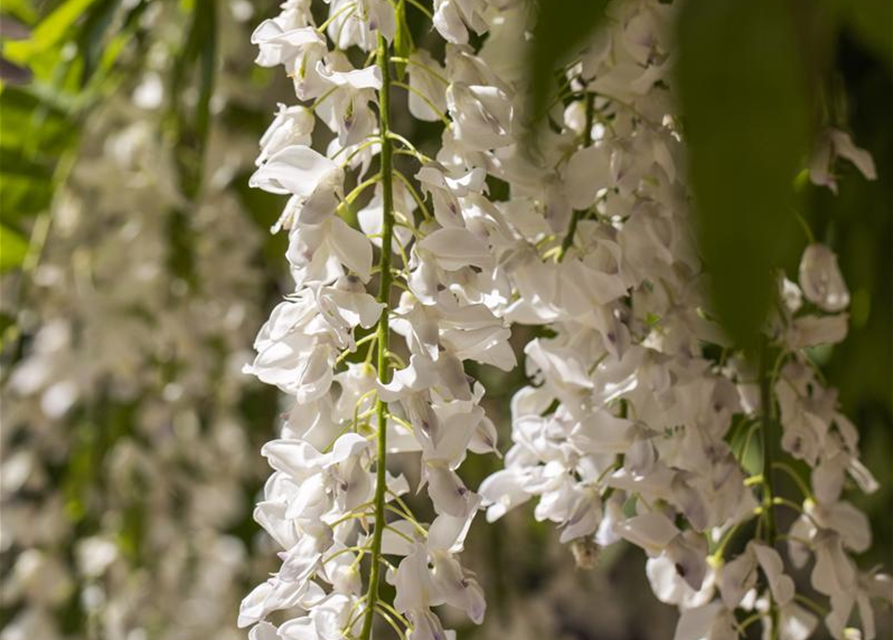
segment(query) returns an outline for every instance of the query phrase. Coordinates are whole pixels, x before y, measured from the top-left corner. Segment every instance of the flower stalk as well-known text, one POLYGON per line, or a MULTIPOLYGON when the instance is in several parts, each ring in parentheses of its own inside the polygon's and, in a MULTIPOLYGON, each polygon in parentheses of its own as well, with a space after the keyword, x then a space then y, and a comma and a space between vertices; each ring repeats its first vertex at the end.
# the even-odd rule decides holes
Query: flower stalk
MULTIPOLYGON (((381 139, 380 170, 382 193, 382 240, 380 263, 380 286, 377 299, 383 306, 377 328, 377 359, 378 381, 386 385, 390 380, 389 341, 389 304, 392 281, 391 263, 394 222, 393 193, 393 165, 392 142, 389 136, 390 114, 390 84, 389 47, 383 36, 378 35, 377 63, 381 72, 382 84, 379 93, 379 126, 381 139)), ((379 397, 376 404, 377 440, 376 486, 374 500, 375 515, 366 606, 361 634, 361 640, 369 640, 372 636, 372 629, 378 596, 380 576, 382 536, 385 527, 386 495, 387 420, 388 408, 387 403, 379 397)))
MULTIPOLYGON (((578 210, 574 210, 566 234, 562 241, 556 257, 557 262, 561 262, 573 245, 579 220, 586 215, 586 211, 578 210)), ((584 129, 582 137, 582 147, 585 148, 590 146, 592 142, 592 129, 594 122, 594 102, 595 94, 591 93, 587 93, 585 97, 585 118, 584 129)))
MULTIPOLYGON (((770 547, 774 547, 777 535, 775 516, 775 489, 773 479, 773 474, 775 467, 775 450, 776 438, 773 432, 773 408, 774 400, 771 387, 772 379, 770 375, 767 339, 764 337, 761 342, 759 357, 760 400, 761 418, 760 427, 761 432, 763 463, 762 467, 762 499, 763 505, 761 517, 766 521, 762 531, 765 541, 770 547)), ((769 614, 771 621, 771 640, 777 640, 779 636, 779 610, 773 594, 769 589, 769 614)))

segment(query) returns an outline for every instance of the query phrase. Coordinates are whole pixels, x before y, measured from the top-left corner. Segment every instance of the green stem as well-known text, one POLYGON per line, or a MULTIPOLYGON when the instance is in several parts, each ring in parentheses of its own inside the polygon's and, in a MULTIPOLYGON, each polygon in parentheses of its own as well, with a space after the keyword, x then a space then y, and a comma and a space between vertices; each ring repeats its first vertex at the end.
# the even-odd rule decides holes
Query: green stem
POLYGON ((425 220, 433 220, 433 215, 425 203, 425 201, 409 180, 400 171, 395 171, 394 176, 398 178, 406 187, 411 196, 416 203, 425 220))
MULTIPOLYGON (((563 240, 557 255, 557 261, 561 262, 573 244, 574 239, 578 223, 580 219, 587 212, 583 211, 574 211, 566 234, 563 240)), ((584 130, 582 138, 582 144, 584 148, 590 146, 591 142, 591 133, 594 121, 594 94, 587 93, 585 99, 585 119, 584 130)))
MULTIPOLYGON (((377 328, 377 361, 379 381, 386 384, 390 381, 389 348, 389 304, 392 279, 391 266, 391 252, 394 223, 392 143, 389 137, 390 113, 390 93, 391 83, 388 46, 383 36, 379 35, 377 60, 382 76, 382 85, 379 95, 379 125, 381 138, 380 165, 383 204, 382 217, 382 246, 380 262, 380 285, 378 301, 384 304, 377 328)), ((379 398, 376 405, 377 425, 377 452, 376 485, 374 500, 375 520, 372 543, 370 572, 362 630, 360 640, 371 640, 374 617, 379 594, 382 536, 385 528, 386 460, 387 453, 386 430, 388 409, 387 404, 379 398)))
POLYGON ((567 252, 573 244, 577 226, 580 219, 585 212, 578 210, 573 211, 571 220, 566 234, 562 241, 560 248, 557 254, 557 261, 561 262, 564 258, 567 252))
MULTIPOLYGON (((763 454, 763 516, 765 520, 765 528, 761 530, 765 537, 765 541, 769 546, 774 547, 776 540, 777 532, 775 519, 774 466, 776 439, 774 431, 772 385, 769 367, 769 357, 767 341, 764 337, 761 343, 759 356, 761 412, 761 435, 763 454)), ((769 594, 771 629, 770 640, 779 640, 779 611, 770 590, 769 594)))
POLYGON ((426 96, 418 90, 406 83, 393 80, 392 85, 401 88, 423 100, 431 110, 443 123, 448 129, 451 124, 451 121, 447 115, 442 111, 426 96))
POLYGON ((794 208, 793 212, 796 218, 800 224, 809 243, 811 244, 815 244, 815 237, 809 225, 804 218, 800 212, 795 209, 794 208))
POLYGON ((404 57, 392 57, 390 62, 415 66, 427 72, 433 77, 444 84, 449 86, 450 82, 445 77, 427 65, 418 62, 404 57))
POLYGON ((345 202, 349 205, 367 188, 381 179, 381 174, 379 173, 357 185, 345 198, 345 202))
POLYGON ((785 472, 797 485, 803 495, 804 499, 813 497, 811 490, 806 483, 792 467, 786 463, 782 462, 773 462, 773 468, 785 472))
POLYGON ((337 10, 324 22, 317 28, 317 32, 324 33, 328 27, 332 23, 343 14, 348 11, 352 12, 356 10, 356 2, 346 4, 337 10))
POLYGON ((827 616, 829 612, 826 608, 817 603, 807 596, 800 594, 795 594, 794 599, 798 602, 808 607, 819 616, 823 618, 827 616))
POLYGON ((434 17, 430 10, 425 6, 418 0, 408 0, 408 3, 413 6, 425 15, 429 20, 433 21, 434 17))
POLYGON ((773 478, 775 451, 775 440, 773 431, 771 382, 768 372, 768 350, 765 342, 761 345, 760 360, 761 431, 763 456, 762 475, 764 480, 763 487, 763 504, 767 527, 766 540, 770 545, 774 544, 776 532, 773 506, 774 492, 774 485, 773 478))

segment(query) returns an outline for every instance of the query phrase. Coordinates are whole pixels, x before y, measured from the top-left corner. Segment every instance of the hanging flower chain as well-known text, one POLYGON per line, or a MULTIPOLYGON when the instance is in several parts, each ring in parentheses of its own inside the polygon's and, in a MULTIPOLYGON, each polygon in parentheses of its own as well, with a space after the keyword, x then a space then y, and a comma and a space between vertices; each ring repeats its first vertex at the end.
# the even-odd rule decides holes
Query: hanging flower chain
POLYGON ((256 340, 257 359, 247 370, 295 398, 280 439, 267 444, 262 451, 274 469, 255 517, 283 549, 281 569, 244 599, 239 620, 256 639, 322 637, 371 638, 378 619, 404 638, 444 638, 445 631, 431 608, 445 603, 465 611, 474 622, 481 623, 485 608, 482 588, 456 557, 481 500, 455 473, 468 451, 483 453, 495 451, 495 429, 479 406, 484 388, 465 374, 462 362, 469 359, 510 370, 515 364, 505 324, 484 302, 486 276, 493 267, 489 249, 461 222, 456 194, 467 193, 470 185, 418 150, 391 127, 391 98, 395 88, 407 91, 410 112, 453 126, 427 88, 444 80, 430 57, 409 48, 408 57, 395 55, 396 41, 405 49, 405 4, 367 0, 330 3, 328 19, 315 27, 307 2, 285 2, 281 15, 260 25, 253 36, 261 66, 283 65, 294 82, 297 97, 310 106, 282 107, 264 137, 252 186, 291 197, 276 228, 289 230, 288 260, 297 289, 275 309, 256 340), (388 473, 389 454, 420 453, 420 486, 427 486, 437 518, 429 526, 418 521, 402 497, 410 488, 406 478, 388 473), (310 147, 315 117, 319 117, 333 134, 325 156, 310 147), (448 220, 437 205, 433 216, 417 184, 451 207, 448 220), (397 155, 423 164, 413 180, 398 169, 397 155), (266 617, 276 610, 305 611, 275 627, 266 617), (392 603, 380 597, 381 573, 397 590, 392 603), (366 66, 353 68, 349 54, 355 49, 366 55, 366 66), (377 298, 365 291, 375 276, 378 280, 377 298), (355 206, 373 186, 375 192, 358 211, 355 206), (403 349, 392 343, 392 332, 404 337, 403 349))
MULTIPOLYGON (((623 538, 648 553, 647 574, 657 598, 681 609, 676 639, 735 638, 753 623, 762 623, 767 637, 801 640, 813 632, 820 614, 835 638, 856 632, 847 628, 857 602, 863 638, 875 637, 871 598, 891 599, 890 576, 858 570, 850 555, 870 546, 868 520, 840 495, 847 475, 864 491, 873 491, 877 484, 858 458, 857 431, 837 409, 835 391, 826 389, 805 348, 841 341, 846 333, 848 295, 831 250, 817 243, 807 247, 800 269, 800 287, 779 277, 779 312, 768 325, 756 370, 736 356, 711 318, 687 216, 683 139, 673 115, 670 37, 674 6, 648 1, 611 4, 606 32, 593 37, 563 69, 565 80, 548 113, 551 127, 535 131, 535 153, 520 155, 514 147, 492 154, 484 164, 490 174, 508 183, 511 199, 498 205, 510 230, 509 243, 491 242, 514 292, 502 314, 517 323, 548 324, 554 337, 534 339, 525 349, 531 383, 512 399, 513 443, 504 468, 481 486, 490 521, 534 497, 539 499, 534 517, 555 522, 581 565, 592 566, 600 549, 623 538), (786 541, 790 563, 801 568, 813 554, 812 588, 830 598, 830 610, 796 589, 776 545, 786 541), (776 489, 782 473, 804 492, 800 503, 784 498, 776 489), (778 514, 793 510, 796 520, 778 514)), ((489 25, 491 69, 505 69, 503 48, 522 39, 531 26, 522 7, 515 6, 489 25)), ((852 160, 869 179, 875 177, 870 158, 839 131, 829 133, 826 146, 839 145, 837 155, 852 160)), ((812 181, 833 187, 833 154, 825 147, 810 168, 812 181)), ((527 102, 523 76, 499 78, 517 114, 527 102)))
MULTIPOLYGON (((844 636, 856 603, 864 638, 875 635, 869 599, 889 595, 889 577, 859 571, 851 557, 871 544, 866 518, 841 497, 846 475, 867 492, 877 484, 858 458, 857 436, 804 350, 844 339, 849 297, 830 248, 811 242, 801 263, 800 287, 779 277, 779 312, 769 321, 756 367, 735 353, 712 318, 687 210, 684 139, 674 112, 669 31, 675 7, 653 0, 610 4, 607 30, 592 37, 558 70, 563 78, 543 120, 527 112, 529 87, 519 64, 535 17, 522 0, 435 0, 432 12, 415 2, 330 1, 328 20, 315 28, 307 0, 293 0, 255 32, 259 65, 284 65, 304 106, 283 107, 263 139, 253 186, 292 196, 277 227, 289 230, 288 258, 297 287, 259 334, 253 373, 296 398, 282 436, 263 450, 274 469, 256 517, 283 548, 281 570, 244 600, 240 620, 256 638, 371 637, 376 617, 413 640, 446 637, 432 607, 449 603, 480 623, 485 609, 482 588, 456 558, 475 512, 484 505, 489 521, 536 497, 535 518, 555 522, 582 566, 594 563, 599 549, 624 539, 648 553, 647 574, 658 599, 681 609, 676 639, 733 638, 758 622, 770 638, 801 640, 813 632, 821 615, 836 638, 844 636), (510 370, 516 363, 507 341, 511 323, 545 326, 550 331, 525 346, 530 382, 512 400, 512 440, 504 468, 486 480, 478 497, 455 472, 467 454, 494 451, 496 431, 479 406, 484 388, 464 373, 466 359, 510 370), (430 526, 417 521, 402 498, 410 483, 387 472, 388 453, 420 453, 420 486, 426 486, 437 516, 430 526), (409 113, 418 120, 444 123, 440 150, 431 158, 391 127, 391 93, 405 91, 409 113), (446 43, 443 61, 414 46, 406 26, 407 5, 423 12, 446 43), (796 590, 777 545, 788 543, 787 562, 800 567, 813 555, 812 587, 830 598, 830 610, 796 590), (323 155, 309 147, 317 115, 334 135, 323 155), (779 492, 779 475, 789 476, 805 495, 796 503, 779 492), (276 627, 264 618, 279 608, 307 612, 276 627), (380 598, 381 569, 397 591, 392 603, 380 598), (399 156, 422 165, 412 178, 399 171, 399 156), (379 282, 377 299, 365 292, 374 275, 379 282), (502 185, 509 198, 490 197, 491 186, 502 185), (368 56, 361 69, 350 63, 357 51, 368 56), (391 332, 404 337, 405 349, 392 345, 391 332)), ((872 178, 871 160, 842 133, 833 131, 809 172, 813 182, 834 187, 832 163, 837 156, 849 159, 872 178)))

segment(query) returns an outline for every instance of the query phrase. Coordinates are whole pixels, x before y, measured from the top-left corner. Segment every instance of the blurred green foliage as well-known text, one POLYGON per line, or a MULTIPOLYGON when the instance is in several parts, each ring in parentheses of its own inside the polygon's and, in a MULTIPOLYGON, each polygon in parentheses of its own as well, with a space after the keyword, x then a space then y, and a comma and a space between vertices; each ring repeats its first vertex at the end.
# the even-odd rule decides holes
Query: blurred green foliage
POLYGON ((536 4, 537 20, 527 63, 530 75, 531 93, 529 112, 535 118, 543 118, 549 106, 548 100, 553 96, 554 69, 561 64, 573 62, 573 60, 565 60, 568 54, 578 48, 581 42, 605 20, 605 10, 608 4, 608 0, 539 0, 536 4))
POLYGON ((773 270, 793 248, 797 227, 793 216, 794 200, 793 182, 807 152, 807 86, 801 72, 806 54, 796 45, 795 16, 789 3, 776 0, 719 0, 708 2, 687 2, 682 8, 678 27, 679 61, 677 75, 690 168, 689 173, 702 254, 711 277, 711 293, 716 313, 732 339, 739 345, 755 348, 772 299, 773 270))
MULTIPOLYGON (((844 98, 831 80, 836 76, 834 53, 838 36, 844 31, 875 52, 881 65, 892 62, 893 4, 880 0, 855 3, 832 0, 805 2, 798 0, 691 0, 683 3, 677 25, 679 53, 676 75, 690 164, 689 175, 702 254, 711 276, 711 290, 715 312, 732 340, 741 347, 754 348, 771 302, 774 270, 794 264, 800 253, 800 235, 794 212, 800 208, 795 191, 796 178, 812 151, 809 142, 822 127, 847 125, 834 120, 834 104, 844 98)), ((528 62, 532 84, 532 113, 540 117, 555 85, 551 71, 568 51, 606 19, 604 2, 597 1, 560 0, 534 3, 539 15, 528 62)))
POLYGON ((839 389, 842 408, 860 429, 863 460, 876 475, 881 487, 874 495, 858 497, 859 506, 871 514, 876 544, 865 564, 889 562, 893 549, 893 467, 890 460, 893 455, 893 120, 890 116, 893 99, 893 62, 882 57, 850 28, 844 28, 838 40, 835 69, 846 107, 840 117, 849 122, 854 139, 873 154, 878 174, 878 181, 868 182, 850 165, 842 165, 838 196, 817 187, 808 188, 805 198, 806 217, 820 241, 825 241, 838 252, 840 266, 852 293, 850 332, 846 340, 825 354, 821 363, 830 382, 839 389))

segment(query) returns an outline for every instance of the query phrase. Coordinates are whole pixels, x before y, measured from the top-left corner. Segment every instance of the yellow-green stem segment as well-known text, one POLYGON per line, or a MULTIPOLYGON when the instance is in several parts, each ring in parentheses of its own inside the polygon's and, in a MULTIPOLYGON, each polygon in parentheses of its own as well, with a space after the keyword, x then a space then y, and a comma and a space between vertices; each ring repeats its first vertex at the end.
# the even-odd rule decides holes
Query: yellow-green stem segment
MULTIPOLYGON (((773 400, 769 367, 769 349, 765 336, 761 343, 759 358, 761 412, 761 435, 763 454, 763 511, 762 516, 765 520, 765 541, 769 546, 774 547, 777 536, 774 508, 775 502, 773 475, 775 458, 776 436, 774 432, 773 400)), ((771 627, 771 640, 779 640, 779 610, 770 590, 769 594, 771 627)))
MULTIPOLYGON (((388 357, 389 337, 389 302, 392 283, 391 261, 393 229, 394 225, 392 143, 389 133, 391 76, 390 75, 388 42, 379 34, 377 60, 382 78, 382 86, 379 92, 379 125, 381 141, 380 166, 383 205, 380 268, 380 285, 378 301, 384 304, 377 328, 377 364, 379 381, 386 384, 390 381, 390 366, 388 357)), ((375 519, 370 557, 371 562, 363 623, 360 640, 371 640, 373 624, 379 589, 382 537, 385 526, 386 463, 386 440, 387 404, 379 398, 376 405, 377 427, 377 440, 376 485, 374 500, 375 519)))
MULTIPOLYGON (((570 223, 557 255, 557 261, 561 262, 573 244, 574 238, 579 220, 586 214, 586 211, 574 210, 570 223)), ((583 147, 589 147, 592 142, 591 134, 594 121, 594 102, 595 94, 587 92, 585 100, 585 119, 584 130, 582 138, 583 147)))

